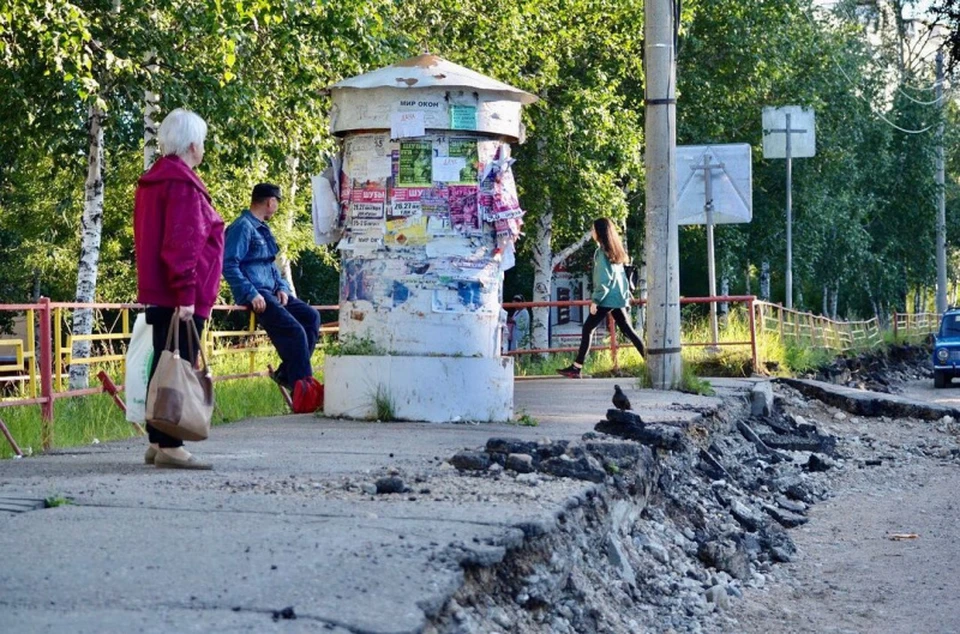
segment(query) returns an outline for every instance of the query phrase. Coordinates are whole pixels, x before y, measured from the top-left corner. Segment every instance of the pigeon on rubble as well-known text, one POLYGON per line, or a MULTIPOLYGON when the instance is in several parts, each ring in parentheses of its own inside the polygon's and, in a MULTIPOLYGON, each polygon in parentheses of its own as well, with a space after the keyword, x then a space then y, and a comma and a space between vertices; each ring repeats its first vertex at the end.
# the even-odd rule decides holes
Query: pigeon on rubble
POLYGON ((631 409, 631 404, 628 398, 618 385, 614 385, 615 391, 612 400, 614 406, 618 409, 624 411, 631 409))

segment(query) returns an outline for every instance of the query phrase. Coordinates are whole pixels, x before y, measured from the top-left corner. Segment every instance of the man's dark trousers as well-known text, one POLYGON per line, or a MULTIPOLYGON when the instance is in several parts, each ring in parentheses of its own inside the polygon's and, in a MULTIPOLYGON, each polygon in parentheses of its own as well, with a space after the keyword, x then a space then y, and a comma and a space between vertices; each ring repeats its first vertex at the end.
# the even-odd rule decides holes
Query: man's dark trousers
POLYGON ((268 293, 261 293, 266 303, 265 311, 257 315, 257 322, 267 333, 282 361, 276 372, 277 379, 291 387, 299 380, 313 375, 311 357, 318 339, 321 322, 319 313, 309 305, 290 295, 286 306, 282 306, 275 295, 268 293))

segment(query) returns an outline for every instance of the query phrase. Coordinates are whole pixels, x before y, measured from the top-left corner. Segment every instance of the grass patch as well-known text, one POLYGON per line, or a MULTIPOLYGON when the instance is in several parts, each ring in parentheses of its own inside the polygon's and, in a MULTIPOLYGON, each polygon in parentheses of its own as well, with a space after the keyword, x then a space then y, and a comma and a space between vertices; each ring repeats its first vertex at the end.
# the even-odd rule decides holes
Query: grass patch
POLYGON ((44 508, 54 508, 68 505, 72 504, 72 500, 64 496, 60 495, 56 495, 48 497, 44 500, 44 508))
POLYGON ((524 411, 520 411, 522 412, 517 416, 516 420, 516 424, 520 426, 533 427, 539 426, 539 421, 524 411))
POLYGON ((353 336, 346 336, 334 341, 327 343, 327 354, 334 356, 381 356, 386 353, 376 344, 371 339, 353 336))
POLYGON ((374 409, 377 422, 388 422, 397 420, 395 404, 392 395, 388 393, 383 386, 378 386, 374 395, 374 409))
MULTIPOLYGON (((59 399, 55 402, 52 446, 60 448, 88 445, 97 440, 101 442, 139 437, 133 425, 125 420, 124 414, 113 402, 110 396, 97 394, 83 397, 59 399)), ((214 425, 222 424, 253 417, 282 415, 288 410, 275 384, 264 377, 215 383, 215 396, 214 425)), ((43 426, 39 406, 5 407, 0 414, 26 456, 41 451, 43 426)), ((6 442, 0 445, 0 458, 10 458, 15 454, 6 442)))

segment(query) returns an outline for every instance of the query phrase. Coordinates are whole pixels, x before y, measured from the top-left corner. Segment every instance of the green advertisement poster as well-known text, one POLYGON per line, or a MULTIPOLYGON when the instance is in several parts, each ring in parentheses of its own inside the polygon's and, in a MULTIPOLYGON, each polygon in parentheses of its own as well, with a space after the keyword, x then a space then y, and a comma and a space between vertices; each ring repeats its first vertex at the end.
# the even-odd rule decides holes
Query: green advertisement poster
POLYGON ((432 166, 433 146, 431 141, 401 141, 399 154, 398 185, 405 186, 417 185, 422 186, 432 185, 432 166))

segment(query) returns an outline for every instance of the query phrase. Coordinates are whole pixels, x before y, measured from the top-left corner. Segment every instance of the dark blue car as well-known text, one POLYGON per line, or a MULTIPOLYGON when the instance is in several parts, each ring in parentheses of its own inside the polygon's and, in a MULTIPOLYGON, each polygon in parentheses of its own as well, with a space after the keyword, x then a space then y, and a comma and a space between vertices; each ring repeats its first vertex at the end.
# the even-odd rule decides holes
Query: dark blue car
POLYGON ((952 378, 960 375, 960 308, 951 308, 945 312, 942 318, 939 330, 935 338, 933 353, 934 383, 936 388, 943 388, 950 384, 952 378))

